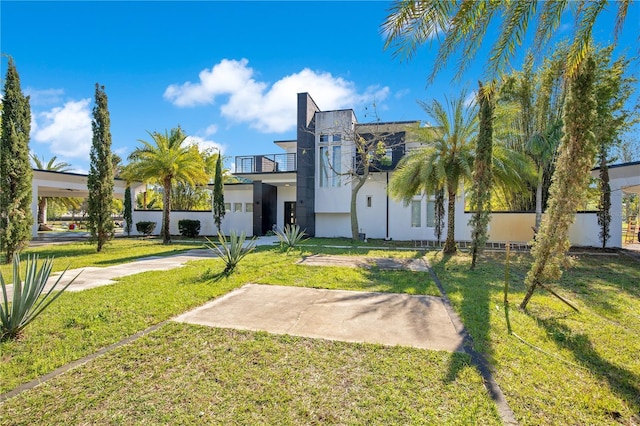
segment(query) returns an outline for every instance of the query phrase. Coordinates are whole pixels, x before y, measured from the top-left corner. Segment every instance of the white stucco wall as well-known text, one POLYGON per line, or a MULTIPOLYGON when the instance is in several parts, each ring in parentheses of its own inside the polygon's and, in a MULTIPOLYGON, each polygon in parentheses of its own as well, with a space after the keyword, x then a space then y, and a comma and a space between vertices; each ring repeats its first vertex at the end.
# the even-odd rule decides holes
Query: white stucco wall
POLYGON ((230 203, 230 211, 227 211, 222 221, 221 227, 224 234, 229 235, 232 230, 238 233, 244 232, 248 236, 253 236, 253 212, 246 212, 246 206, 253 203, 253 184, 244 184, 242 185, 225 185, 224 196, 225 203, 230 203), (233 212, 235 203, 242 203, 242 212, 233 212))
MULTIPOLYGON (((200 234, 210 236, 216 234, 215 226, 213 222, 213 213, 210 211, 171 211, 170 218, 170 235, 180 235, 179 228, 179 221, 184 219, 195 220, 199 220, 201 225, 200 234)), ((136 236, 140 235, 136 229, 136 223, 146 221, 156 222, 156 226, 152 235, 160 235, 162 227, 162 216, 163 212, 160 210, 134 210, 132 217, 132 225, 131 235, 136 236)))
POLYGON ((323 238, 346 237, 351 238, 350 223, 350 215, 347 213, 317 213, 315 217, 316 219, 316 236, 323 238))

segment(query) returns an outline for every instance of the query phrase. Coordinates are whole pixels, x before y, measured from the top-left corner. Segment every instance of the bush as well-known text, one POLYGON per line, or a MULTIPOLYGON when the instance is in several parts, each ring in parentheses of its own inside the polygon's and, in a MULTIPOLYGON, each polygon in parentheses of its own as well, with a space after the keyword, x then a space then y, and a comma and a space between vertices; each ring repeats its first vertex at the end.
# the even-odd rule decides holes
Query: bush
POLYGON ((193 238, 198 236, 201 228, 200 220, 183 219, 178 222, 179 231, 182 236, 187 237, 193 238))
POLYGON ((151 235, 154 231, 156 226, 155 222, 146 221, 136 222, 136 230, 146 236, 147 236, 151 235))
POLYGON ((19 256, 15 255, 13 259, 13 296, 9 302, 7 286, 0 272, 0 285, 3 295, 3 303, 0 303, 0 341, 16 338, 22 329, 32 321, 58 297, 62 294, 67 287, 74 282, 77 276, 68 283, 58 292, 54 292, 66 270, 60 275, 52 287, 41 297, 52 268, 53 258, 48 258, 44 260, 39 270, 37 269, 38 255, 27 257, 25 269, 25 278, 23 282, 20 276, 20 263, 19 256))

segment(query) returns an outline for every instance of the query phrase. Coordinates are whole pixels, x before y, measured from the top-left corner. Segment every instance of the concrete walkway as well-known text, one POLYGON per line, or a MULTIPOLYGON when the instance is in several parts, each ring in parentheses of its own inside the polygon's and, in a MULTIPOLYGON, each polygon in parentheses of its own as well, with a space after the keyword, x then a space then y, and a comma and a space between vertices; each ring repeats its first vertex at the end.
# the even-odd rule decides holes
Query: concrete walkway
MULTIPOLYGON (((57 288, 61 288, 77 276, 75 280, 66 290, 71 292, 84 290, 115 283, 114 279, 149 271, 168 270, 184 266, 188 261, 214 257, 215 253, 207 248, 189 250, 177 255, 167 256, 152 256, 141 258, 131 262, 105 267, 87 267, 68 270, 63 276, 57 288)), ((274 245, 278 237, 261 237, 256 240, 257 245, 274 245)), ((62 272, 52 273, 44 288, 46 293, 54 284, 62 272)), ((9 300, 13 297, 13 285, 7 285, 7 292, 9 300)))
MULTIPOLYGON (((189 260, 200 260, 204 258, 213 257, 213 253, 207 249, 197 249, 188 251, 178 255, 168 256, 157 256, 141 258, 131 262, 105 267, 89 267, 67 270, 61 278, 57 288, 60 289, 75 277, 77 276, 76 280, 65 290, 75 292, 115 283, 114 279, 148 271, 167 270, 184 266, 189 260)), ((60 276, 63 272, 52 273, 45 286, 45 292, 49 290, 60 276)), ((8 298, 11 299, 13 295, 13 284, 7 287, 8 298)))

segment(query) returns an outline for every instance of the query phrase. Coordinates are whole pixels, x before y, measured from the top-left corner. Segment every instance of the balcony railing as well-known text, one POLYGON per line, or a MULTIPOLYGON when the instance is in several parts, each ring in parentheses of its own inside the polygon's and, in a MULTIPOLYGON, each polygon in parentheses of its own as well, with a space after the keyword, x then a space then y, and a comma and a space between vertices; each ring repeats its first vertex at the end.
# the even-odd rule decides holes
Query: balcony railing
POLYGON ((297 159, 295 153, 286 153, 284 154, 272 154, 248 156, 237 156, 235 159, 235 173, 260 173, 283 172, 292 172, 297 170, 297 159))

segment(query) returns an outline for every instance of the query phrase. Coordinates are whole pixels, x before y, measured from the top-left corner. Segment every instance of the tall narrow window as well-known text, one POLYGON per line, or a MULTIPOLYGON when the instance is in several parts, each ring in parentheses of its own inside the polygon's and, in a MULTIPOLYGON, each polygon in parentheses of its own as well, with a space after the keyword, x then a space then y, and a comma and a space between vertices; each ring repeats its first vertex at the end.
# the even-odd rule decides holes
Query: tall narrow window
POLYGON ((324 187, 328 186, 329 180, 329 173, 330 169, 329 165, 328 148, 327 146, 321 146, 319 150, 320 157, 319 160, 319 186, 324 187))
POLYGON ((426 226, 429 227, 435 227, 435 200, 429 200, 427 201, 426 210, 426 226))
POLYGON ((366 201, 366 206, 368 207, 372 207, 372 196, 367 196, 366 201))
POLYGON ((331 166, 333 167, 332 179, 331 186, 336 187, 341 186, 341 177, 340 175, 342 171, 341 146, 332 146, 332 162, 331 166))
POLYGON ((411 203, 411 226, 414 227, 421 227, 421 201, 419 200, 413 200, 411 203))

